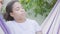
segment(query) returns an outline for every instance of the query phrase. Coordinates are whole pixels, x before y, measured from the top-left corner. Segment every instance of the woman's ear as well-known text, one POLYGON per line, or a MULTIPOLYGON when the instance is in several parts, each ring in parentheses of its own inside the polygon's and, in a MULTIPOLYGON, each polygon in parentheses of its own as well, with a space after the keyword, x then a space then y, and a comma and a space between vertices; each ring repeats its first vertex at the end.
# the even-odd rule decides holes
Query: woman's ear
POLYGON ((12 12, 11 11, 10 15, 12 18, 14 16, 12 12))

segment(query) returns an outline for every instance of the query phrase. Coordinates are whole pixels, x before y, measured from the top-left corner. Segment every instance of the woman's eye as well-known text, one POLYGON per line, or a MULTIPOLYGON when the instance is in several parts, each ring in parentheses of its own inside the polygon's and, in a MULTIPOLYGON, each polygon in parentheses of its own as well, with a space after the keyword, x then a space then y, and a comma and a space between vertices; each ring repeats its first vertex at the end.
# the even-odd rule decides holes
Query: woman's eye
POLYGON ((16 9, 16 11, 19 11, 19 9, 16 9))
POLYGON ((19 8, 14 9, 17 11, 18 11, 21 9, 19 8))
POLYGON ((24 10, 24 8, 22 7, 17 7, 16 6, 15 11, 24 10))

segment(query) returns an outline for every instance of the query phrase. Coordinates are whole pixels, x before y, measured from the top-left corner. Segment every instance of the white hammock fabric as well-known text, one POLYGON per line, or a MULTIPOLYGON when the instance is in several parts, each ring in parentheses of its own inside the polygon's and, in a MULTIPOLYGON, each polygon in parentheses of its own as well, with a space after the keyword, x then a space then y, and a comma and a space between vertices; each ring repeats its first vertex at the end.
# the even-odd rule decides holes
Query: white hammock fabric
POLYGON ((43 34, 60 34, 58 32, 60 21, 60 0, 58 0, 55 5, 54 7, 48 16, 42 24, 41 26, 43 34))

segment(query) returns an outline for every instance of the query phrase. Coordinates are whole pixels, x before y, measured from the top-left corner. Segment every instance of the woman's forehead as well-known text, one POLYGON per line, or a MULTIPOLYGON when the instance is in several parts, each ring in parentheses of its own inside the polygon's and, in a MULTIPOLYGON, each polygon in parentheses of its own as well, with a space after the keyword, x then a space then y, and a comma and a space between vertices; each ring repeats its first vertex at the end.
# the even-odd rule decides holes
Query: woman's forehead
POLYGON ((19 2, 15 2, 17 3, 14 3, 13 7, 22 7, 22 6, 19 2))
POLYGON ((15 1, 14 6, 18 5, 16 6, 20 5, 20 6, 22 5, 18 2, 16 2, 15 1))

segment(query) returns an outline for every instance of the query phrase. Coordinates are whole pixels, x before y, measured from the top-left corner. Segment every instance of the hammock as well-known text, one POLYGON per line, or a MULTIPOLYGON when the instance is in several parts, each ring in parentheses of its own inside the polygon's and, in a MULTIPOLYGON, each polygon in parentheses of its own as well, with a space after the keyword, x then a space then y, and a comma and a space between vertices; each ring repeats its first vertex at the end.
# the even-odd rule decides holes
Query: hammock
POLYGON ((60 21, 60 0, 58 0, 53 8, 50 13, 42 24, 41 26, 43 34, 58 34, 59 29, 58 31, 59 27, 60 21))
POLYGON ((4 32, 6 34, 11 34, 9 29, 0 16, 0 26, 4 32))

